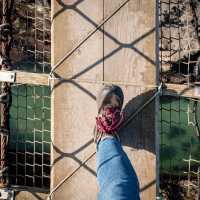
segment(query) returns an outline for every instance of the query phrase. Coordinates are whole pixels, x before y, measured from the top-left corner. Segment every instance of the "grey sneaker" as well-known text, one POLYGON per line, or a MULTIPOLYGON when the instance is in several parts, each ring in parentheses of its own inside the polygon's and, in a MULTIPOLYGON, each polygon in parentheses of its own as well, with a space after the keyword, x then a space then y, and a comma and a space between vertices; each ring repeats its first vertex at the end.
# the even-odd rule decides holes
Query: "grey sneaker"
POLYGON ((101 139, 109 137, 115 137, 119 138, 117 134, 117 131, 122 123, 124 119, 124 115, 121 111, 124 99, 124 96, 122 90, 119 86, 113 85, 107 85, 102 88, 97 96, 97 102, 98 114, 96 118, 96 124, 94 132, 94 142, 96 143, 100 142, 101 139))

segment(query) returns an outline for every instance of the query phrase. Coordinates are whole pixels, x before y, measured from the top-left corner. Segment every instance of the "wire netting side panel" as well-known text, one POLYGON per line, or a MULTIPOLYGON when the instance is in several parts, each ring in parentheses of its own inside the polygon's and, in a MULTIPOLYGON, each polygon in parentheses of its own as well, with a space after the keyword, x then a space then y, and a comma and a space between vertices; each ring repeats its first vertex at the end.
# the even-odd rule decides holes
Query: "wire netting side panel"
MULTIPOLYGON (((198 132, 197 122, 199 125, 200 119, 200 103, 194 99, 190 99, 168 96, 161 96, 160 115, 160 179, 161 177, 160 185, 164 199, 197 199, 198 192, 199 194, 198 172, 200 156, 199 157, 200 146, 198 136, 197 138, 198 132)), ((199 32, 200 12, 200 2, 195 0, 159 0, 160 12, 160 48, 161 80, 163 83, 184 84, 189 87, 199 84, 200 80, 200 36, 199 32)))
POLYGON ((198 84, 200 80, 200 44, 199 33, 200 5, 200 1, 190 0, 160 0, 160 51, 161 71, 161 75, 162 81, 166 83, 187 84, 189 86, 192 84, 198 84))
POLYGON ((50 91, 48 87, 42 86, 38 86, 21 85, 17 86, 12 86, 12 104, 10 114, 10 124, 9 155, 9 173, 10 183, 13 185, 29 186, 41 188, 48 188, 49 190, 50 184, 50 91))
POLYGON ((44 73, 50 73, 51 43, 51 27, 50 12, 51 14, 50 4, 48 1, 32 0, 26 1, 20 0, 15 2, 14 7, 14 11, 12 14, 13 36, 13 40, 11 54, 12 61, 15 68, 19 70, 23 70, 31 72, 44 73))
MULTIPOLYGON (((161 132, 160 141, 160 186, 163 193, 166 197, 166 199, 170 199, 176 196, 181 197, 181 195, 184 195, 191 198, 191 199, 195 199, 198 192, 198 178, 197 174, 200 162, 200 145, 199 140, 196 134, 195 124, 194 117, 194 109, 195 101, 191 99, 188 99, 169 96, 161 96, 160 117, 160 134, 161 132)), ((198 101, 198 120, 200 123, 200 104, 198 101)))

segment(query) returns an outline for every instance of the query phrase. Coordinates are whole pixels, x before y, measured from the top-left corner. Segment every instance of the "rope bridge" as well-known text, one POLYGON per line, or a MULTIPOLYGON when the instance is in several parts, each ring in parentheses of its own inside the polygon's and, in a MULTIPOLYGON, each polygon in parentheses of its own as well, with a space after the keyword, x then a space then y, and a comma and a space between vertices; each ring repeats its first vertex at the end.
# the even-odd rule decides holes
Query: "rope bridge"
MULTIPOLYGON (((4 188, 9 185, 8 172, 8 155, 7 151, 10 132, 9 121, 9 115, 12 101, 11 94, 11 83, 6 82, 2 82, 1 86, 0 101, 1 113, 0 136, 0 187, 4 188)), ((51 81, 54 80, 63 81, 62 77, 56 77, 55 74, 56 69, 67 59, 97 31, 101 31, 101 27, 124 6, 130 0, 126 0, 103 20, 98 24, 94 28, 89 34, 84 37, 82 41, 75 45, 72 50, 66 53, 63 58, 50 69, 50 64, 46 61, 47 68, 45 64, 41 69, 38 69, 38 66, 34 64, 34 70, 30 70, 36 72, 41 71, 51 74, 40 74, 43 78, 42 77, 38 83, 39 77, 37 74, 31 74, 30 72, 22 74, 22 72, 17 73, 16 79, 16 83, 24 84, 23 80, 26 80, 26 83, 31 83, 36 84, 41 83, 44 85, 51 85, 51 81)), ((2 51, 0 59, 0 67, 1 71, 7 72, 15 68, 11 64, 10 54, 12 41, 13 41, 12 31, 11 17, 13 9, 13 4, 14 0, 3 0, 3 14, 2 23, 0 26, 0 39, 2 46, 2 51)), ((193 59, 191 54, 192 50, 189 45, 187 50, 189 56, 187 61, 183 61, 179 59, 178 64, 178 70, 180 71, 181 61, 187 65, 188 75, 173 78, 173 76, 168 74, 166 75, 163 73, 162 81, 165 82, 171 81, 175 83, 183 81, 187 83, 188 88, 191 88, 191 84, 189 74, 189 68, 193 62, 190 58, 193 59)), ((164 89, 162 83, 160 86, 156 85, 146 85, 145 87, 153 88, 157 90, 150 99, 147 100, 141 107, 136 110, 125 123, 124 126, 126 125, 140 112, 150 103, 161 94, 165 92, 161 89, 164 89)), ((78 168, 70 174, 70 176, 64 178, 51 192, 49 198, 51 198, 51 195, 82 166, 90 159, 95 155, 94 151, 86 160, 82 162, 78 168)), ((161 66, 168 65, 171 60, 170 66, 172 62, 171 58, 174 54, 172 47, 170 45, 170 51, 169 55, 165 55, 166 52, 162 51, 161 54, 161 66)), ((165 45, 164 42, 164 38, 169 41, 173 40, 171 32, 172 21, 170 21, 169 32, 170 30, 169 38, 166 39, 164 34, 165 33, 161 32, 161 45, 165 45)), ((194 118, 194 128, 196 125, 196 133, 199 137, 199 126, 196 120, 196 108, 197 104, 195 103, 193 108, 194 118)), ((31 48, 28 52, 36 57, 40 54, 44 54, 46 53, 31 48)), ((79 82, 91 82, 91 80, 87 80, 75 79, 79 76, 69 77, 69 80, 73 79, 79 82)), ((123 83, 116 83, 114 84, 126 85, 133 84, 131 83, 123 83)), ((179 49, 175 52, 180 58, 180 53, 181 49, 179 49)), ((102 81, 101 84, 108 83, 114 83, 112 82, 106 82, 102 81)), ((37 25, 39 26, 40 22, 38 21, 37 25)), ((162 4, 167 4, 166 1, 162 4)), ((171 10, 170 5, 166 5, 170 8, 171 10)), ((15 151, 14 155, 18 153, 15 151)), ((190 34, 187 32, 188 36, 190 34)), ((85 72, 80 72, 81 74, 85 72)), ((138 87, 141 85, 137 85, 138 87)), ((180 34, 179 39, 180 41, 180 34)))

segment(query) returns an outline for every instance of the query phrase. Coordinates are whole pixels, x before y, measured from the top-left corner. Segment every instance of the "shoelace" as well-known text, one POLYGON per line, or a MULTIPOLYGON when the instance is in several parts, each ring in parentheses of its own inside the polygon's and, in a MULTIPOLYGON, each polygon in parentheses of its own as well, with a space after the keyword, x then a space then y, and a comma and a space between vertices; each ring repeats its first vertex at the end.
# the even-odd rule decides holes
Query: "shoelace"
POLYGON ((104 107, 102 114, 100 116, 96 117, 96 121, 97 129, 99 132, 106 133, 112 133, 116 131, 120 126, 124 120, 124 114, 119 107, 106 107, 105 109, 104 107))

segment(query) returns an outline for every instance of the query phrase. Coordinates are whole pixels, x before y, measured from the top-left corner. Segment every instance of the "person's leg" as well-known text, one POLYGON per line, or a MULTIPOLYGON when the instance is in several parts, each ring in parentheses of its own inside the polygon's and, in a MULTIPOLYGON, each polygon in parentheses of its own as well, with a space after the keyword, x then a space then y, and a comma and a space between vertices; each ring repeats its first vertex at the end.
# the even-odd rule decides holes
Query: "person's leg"
POLYGON ((120 143, 117 139, 113 137, 114 138, 107 138, 101 141, 97 146, 97 179, 99 184, 100 190, 98 200, 139 200, 139 185, 137 177, 135 172, 126 154, 123 150, 120 143))
POLYGON ((123 93, 120 87, 115 85, 108 85, 103 87, 97 97, 98 114, 96 118, 96 125, 94 135, 94 140, 97 145, 97 179, 99 184, 100 190, 98 200, 139 200, 139 185, 137 177, 135 172, 126 154, 123 150, 121 145, 118 139, 118 133, 119 129, 123 122, 124 116, 122 112, 122 108, 124 97, 123 93))

